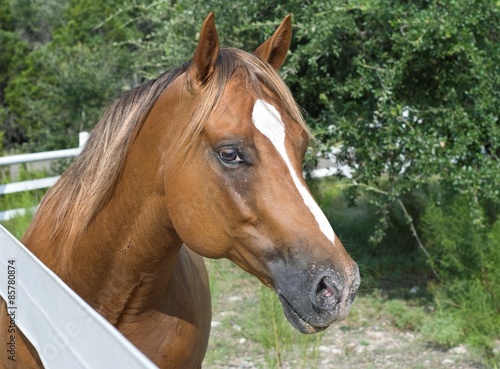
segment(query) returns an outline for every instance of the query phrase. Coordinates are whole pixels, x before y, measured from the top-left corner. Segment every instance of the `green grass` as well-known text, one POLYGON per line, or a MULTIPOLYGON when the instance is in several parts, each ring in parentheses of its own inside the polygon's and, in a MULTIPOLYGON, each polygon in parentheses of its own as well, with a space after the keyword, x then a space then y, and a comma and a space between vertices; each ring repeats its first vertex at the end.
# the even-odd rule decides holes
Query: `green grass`
POLYGON ((250 318, 246 323, 250 338, 259 343, 265 351, 265 355, 266 361, 269 367, 282 368, 284 357, 291 358, 293 352, 298 353, 297 357, 293 359, 295 368, 306 368, 315 367, 319 356, 318 348, 322 338, 322 333, 314 335, 303 335, 293 328, 287 320, 284 315, 281 304, 276 294, 268 288, 259 283, 258 288, 258 309, 253 310, 250 318))
POLYGON ((423 332, 432 340, 442 345, 449 346, 465 342, 483 353, 489 362, 500 362, 500 356, 493 352, 495 341, 500 339, 500 219, 494 216, 487 217, 482 208, 477 208, 475 212, 470 212, 475 200, 457 193, 446 197, 446 202, 439 203, 434 199, 427 208, 423 218, 424 232, 430 252, 437 257, 435 266, 441 277, 440 284, 432 284, 432 292, 437 310, 436 319, 423 327, 423 332))
POLYGON ((413 306, 408 302, 403 300, 397 299, 389 299, 385 304, 385 311, 391 318, 393 325, 401 329, 414 331, 415 330, 419 330, 422 325, 427 319, 427 315, 421 306, 413 306))

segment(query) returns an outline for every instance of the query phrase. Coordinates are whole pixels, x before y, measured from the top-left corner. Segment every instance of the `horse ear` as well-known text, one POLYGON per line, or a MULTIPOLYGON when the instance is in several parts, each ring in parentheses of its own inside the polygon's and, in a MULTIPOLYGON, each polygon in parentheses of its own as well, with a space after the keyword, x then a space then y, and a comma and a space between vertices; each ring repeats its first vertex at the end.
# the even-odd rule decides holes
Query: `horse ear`
POLYGON ((291 16, 289 13, 283 20, 278 28, 272 36, 255 50, 254 54, 266 61, 275 69, 279 69, 284 62, 291 42, 292 33, 291 16))
POLYGON ((217 57, 219 53, 219 39, 214 20, 214 14, 212 11, 206 18, 202 26, 198 43, 188 71, 192 81, 200 84, 204 84, 212 74, 214 70, 217 57))

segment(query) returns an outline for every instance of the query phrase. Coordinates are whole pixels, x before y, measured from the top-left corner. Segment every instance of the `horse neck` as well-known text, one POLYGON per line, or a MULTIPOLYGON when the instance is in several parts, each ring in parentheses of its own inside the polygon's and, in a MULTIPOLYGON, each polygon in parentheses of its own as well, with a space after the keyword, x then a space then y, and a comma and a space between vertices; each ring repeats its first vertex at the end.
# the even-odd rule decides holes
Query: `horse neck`
POLYGON ((126 170, 122 181, 118 187, 116 193, 83 234, 78 244, 67 258, 73 270, 65 270, 71 284, 76 286, 79 293, 111 322, 118 322, 123 315, 141 313, 156 303, 162 296, 168 283, 174 262, 182 243, 170 226, 163 207, 164 198, 142 182, 142 191, 137 184, 132 184, 126 170))
MULTIPOLYGON (((166 133, 158 130, 169 126, 169 122, 155 122, 154 116, 168 116, 161 112, 155 112, 155 108, 144 123, 128 154, 122 175, 113 194, 73 245, 61 244, 51 245, 51 250, 43 251, 42 260, 83 298, 113 324, 117 324, 128 316, 140 314, 147 311, 157 303, 165 293, 173 267, 182 243, 169 221, 161 172, 163 156, 158 151, 162 145, 157 144, 159 137, 165 137, 166 133)), ((39 214, 40 223, 38 227, 34 224, 25 240, 30 249, 43 249, 39 243, 43 238, 43 228, 50 227, 50 217, 39 214)))
MULTIPOLYGON (((102 276, 94 281, 101 284, 102 298, 95 302, 97 310, 112 321, 129 314, 136 314, 147 310, 158 302, 165 292, 176 259, 182 243, 169 220, 161 168, 165 165, 162 161, 163 157, 159 151, 158 139, 165 136, 165 132, 157 132, 162 125, 148 118, 130 151, 121 179, 115 192, 107 205, 91 224, 82 240, 81 250, 91 265, 101 265, 100 271, 102 276), (106 254, 104 258, 95 252, 96 245, 103 246, 106 254)), ((91 273, 95 272, 95 268, 88 268, 91 273)), ((78 262, 79 256, 73 259, 78 262)), ((90 292, 95 295, 96 289, 90 292)))

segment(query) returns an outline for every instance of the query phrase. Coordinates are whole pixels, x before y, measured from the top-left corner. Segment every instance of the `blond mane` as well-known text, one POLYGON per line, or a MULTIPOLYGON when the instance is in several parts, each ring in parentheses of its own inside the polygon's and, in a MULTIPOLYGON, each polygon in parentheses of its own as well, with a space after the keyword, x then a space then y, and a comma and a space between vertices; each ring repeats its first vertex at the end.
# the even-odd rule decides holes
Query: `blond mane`
MULTIPOLYGON (((92 220, 96 216, 113 194, 124 167, 129 150, 149 112, 161 94, 173 81, 187 70, 189 62, 181 67, 165 73, 155 80, 133 89, 116 100, 106 111, 94 128, 82 152, 54 186, 44 197, 36 216, 40 218, 52 213, 52 241, 56 238, 63 244, 73 243, 82 234, 92 220)), ((244 73, 248 88, 256 92, 257 96, 271 102, 283 110, 298 123, 310 135, 301 113, 288 88, 270 65, 253 55, 237 49, 225 48, 220 50, 214 73, 204 88, 202 100, 198 107, 193 113, 191 120, 180 138, 180 147, 193 148, 198 141, 210 114, 218 104, 227 83, 237 69, 244 73)))

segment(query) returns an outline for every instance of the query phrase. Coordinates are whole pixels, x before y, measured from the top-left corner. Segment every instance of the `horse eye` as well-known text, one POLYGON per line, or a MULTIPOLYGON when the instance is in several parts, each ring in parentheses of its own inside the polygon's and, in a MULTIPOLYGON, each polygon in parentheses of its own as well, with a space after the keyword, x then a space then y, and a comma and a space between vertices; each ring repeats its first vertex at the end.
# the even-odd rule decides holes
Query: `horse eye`
POLYGON ((220 158, 225 162, 229 164, 236 164, 243 161, 239 156, 237 151, 235 149, 231 148, 225 148, 221 150, 220 149, 219 154, 220 158))

